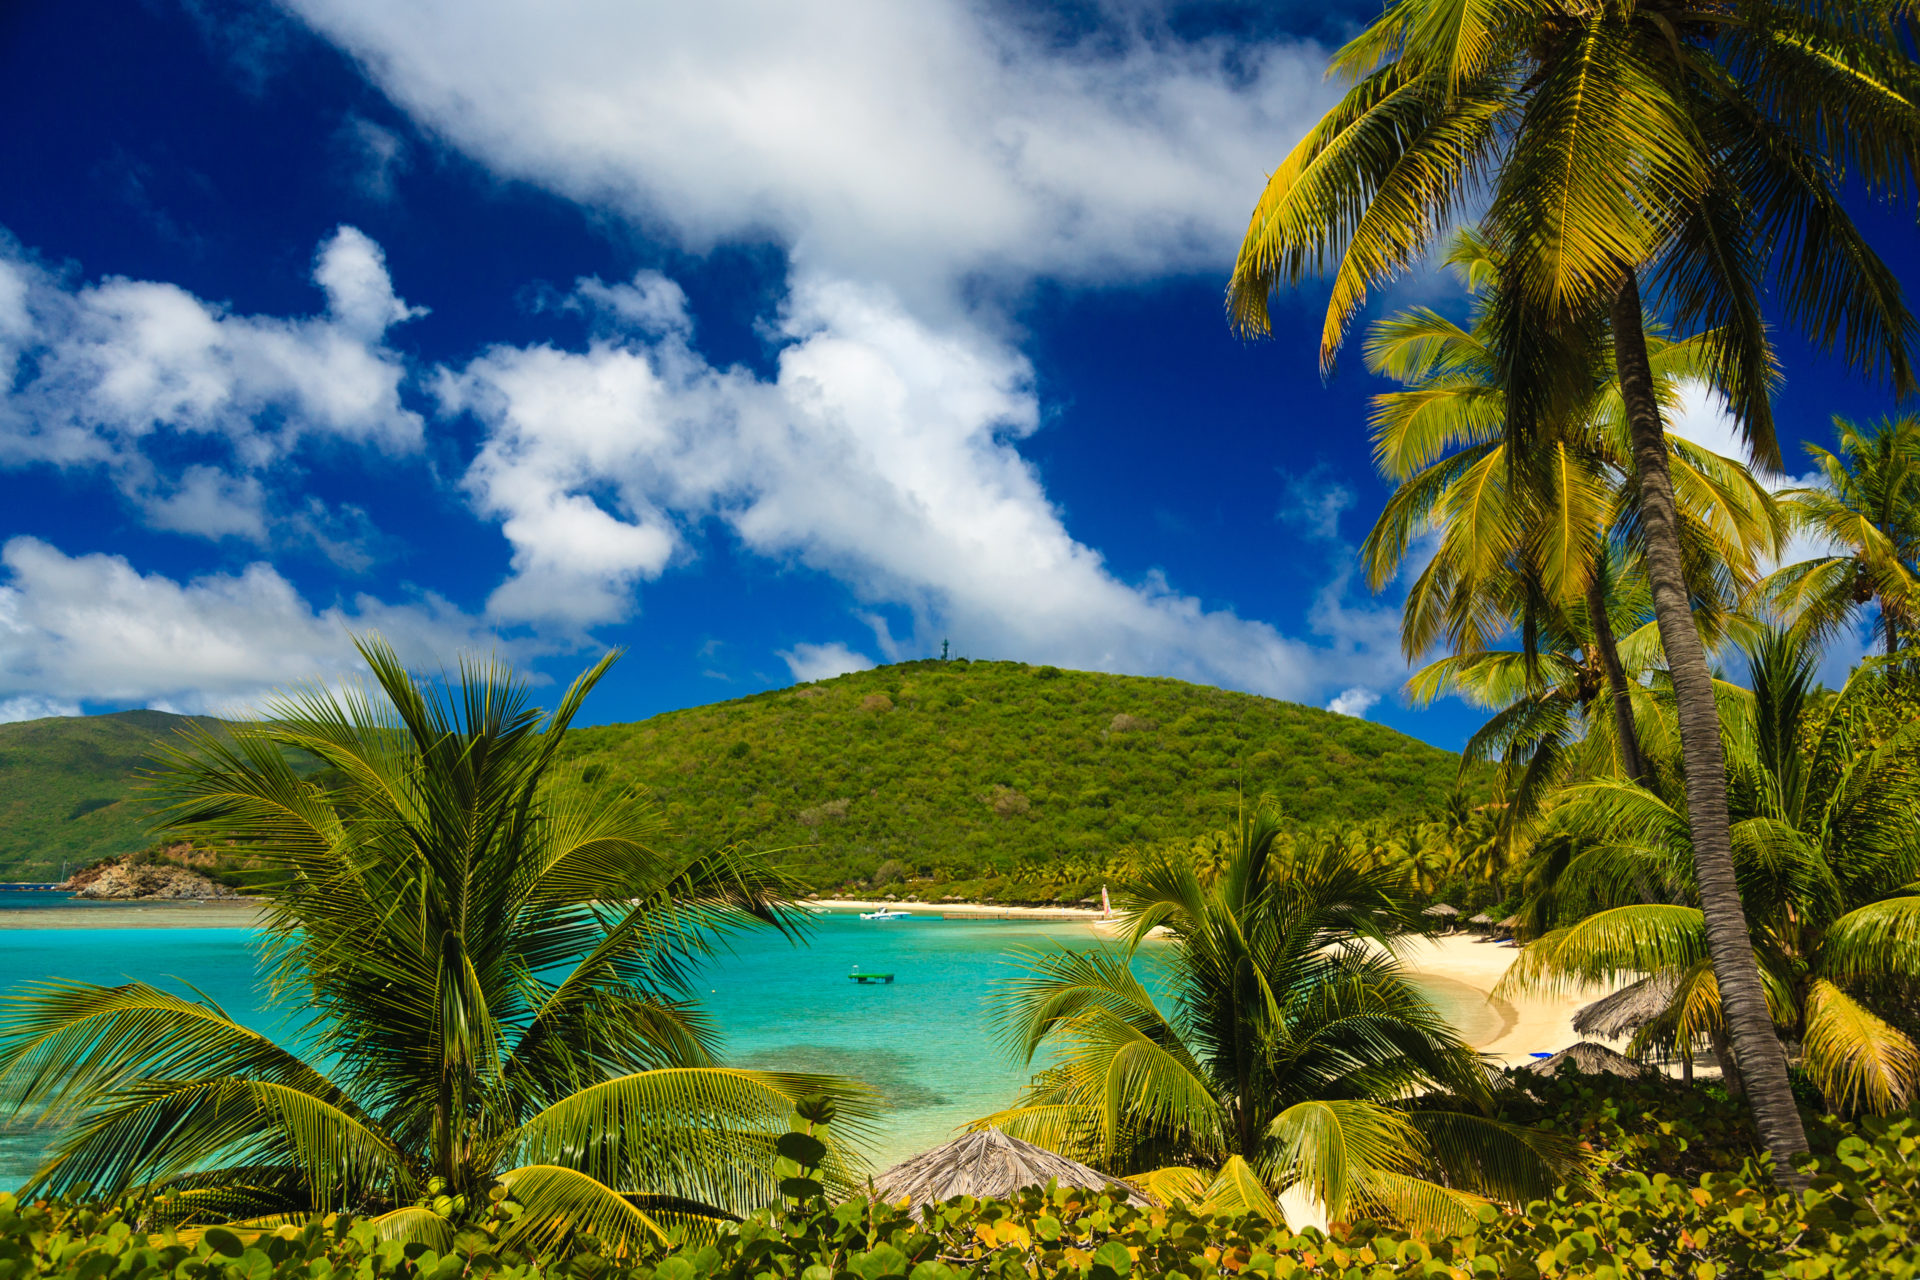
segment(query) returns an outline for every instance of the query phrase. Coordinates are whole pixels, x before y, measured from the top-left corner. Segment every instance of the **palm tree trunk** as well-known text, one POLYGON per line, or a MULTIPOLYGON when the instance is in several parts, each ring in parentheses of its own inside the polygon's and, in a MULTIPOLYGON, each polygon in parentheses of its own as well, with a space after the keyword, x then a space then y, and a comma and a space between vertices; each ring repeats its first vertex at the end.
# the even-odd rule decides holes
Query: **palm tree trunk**
POLYGON ((1628 681, 1618 654, 1617 643, 1606 612, 1605 582, 1597 566, 1587 587, 1587 601, 1597 652, 1606 675, 1621 767, 1628 780, 1640 781, 1646 773, 1637 735, 1628 681))
POLYGON ((1696 880, 1710 954, 1734 1057, 1764 1145, 1774 1158, 1776 1179, 1798 1191, 1805 1185, 1792 1163, 1809 1148, 1791 1089, 1783 1048, 1774 1030, 1759 975, 1733 863, 1719 717, 1704 649, 1692 617, 1678 537, 1678 520, 1664 432, 1649 363, 1636 274, 1629 269, 1612 303, 1612 325, 1617 365, 1628 418, 1655 615, 1675 692, 1696 880))
POLYGON ((1886 608, 1883 602, 1882 609, 1882 618, 1886 656, 1892 657, 1897 654, 1899 637, 1897 620, 1892 612, 1886 608))

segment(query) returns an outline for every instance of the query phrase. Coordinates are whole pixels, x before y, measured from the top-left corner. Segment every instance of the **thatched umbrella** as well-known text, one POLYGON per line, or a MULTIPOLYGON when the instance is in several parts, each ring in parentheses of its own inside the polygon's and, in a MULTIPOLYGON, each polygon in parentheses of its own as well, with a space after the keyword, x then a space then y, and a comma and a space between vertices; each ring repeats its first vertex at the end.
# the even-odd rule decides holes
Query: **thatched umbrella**
POLYGON ((1441 917, 1453 917, 1459 914, 1458 909, 1448 904, 1440 903, 1424 909, 1423 914, 1428 916, 1441 917))
POLYGON ((1588 1074, 1607 1073, 1631 1079, 1642 1077, 1649 1070, 1644 1065, 1601 1045, 1588 1041, 1582 1041, 1544 1060, 1522 1066, 1521 1070, 1549 1077, 1568 1065, 1588 1074))
POLYGON ((1004 1198, 1022 1189, 1049 1183, 1095 1191, 1111 1188, 1123 1192, 1134 1205, 1150 1208, 1154 1201, 1130 1185, 1047 1150, 990 1128, 967 1134, 892 1167, 872 1179, 876 1198, 891 1204, 906 1199, 914 1209, 964 1194, 977 1198, 1004 1198))
POLYGON ((1580 1009, 1574 1016, 1572 1026, 1579 1035, 1614 1039, 1631 1036, 1666 1010, 1677 988, 1677 977, 1669 972, 1644 978, 1580 1009))
POLYGON ((1483 911, 1468 919, 1468 925, 1478 928, 1483 928, 1492 926, 1496 923, 1489 913, 1483 911))

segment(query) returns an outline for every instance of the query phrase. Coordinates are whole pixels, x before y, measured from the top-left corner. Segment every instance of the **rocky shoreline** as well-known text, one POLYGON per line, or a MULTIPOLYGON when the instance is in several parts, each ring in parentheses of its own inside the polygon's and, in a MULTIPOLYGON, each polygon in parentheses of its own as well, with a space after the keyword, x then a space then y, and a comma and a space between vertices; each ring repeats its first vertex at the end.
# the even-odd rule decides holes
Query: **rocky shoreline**
POLYGON ((149 862, 133 863, 123 859, 97 864, 77 873, 58 887, 81 899, 111 901, 210 901, 239 899, 241 895, 203 874, 183 867, 149 862))

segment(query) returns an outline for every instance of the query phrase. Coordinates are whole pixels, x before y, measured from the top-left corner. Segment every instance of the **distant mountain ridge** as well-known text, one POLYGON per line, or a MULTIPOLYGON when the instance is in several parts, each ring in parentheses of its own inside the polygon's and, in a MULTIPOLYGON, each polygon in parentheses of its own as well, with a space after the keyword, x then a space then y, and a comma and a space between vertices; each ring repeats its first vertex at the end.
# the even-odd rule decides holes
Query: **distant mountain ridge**
MULTIPOLYGON (((677 840, 706 847, 736 839, 762 849, 810 883, 825 889, 866 880, 888 862, 907 873, 975 883, 1005 875, 1023 860, 1087 857, 1221 826, 1245 798, 1271 791, 1302 824, 1418 816, 1437 809, 1457 777, 1458 757, 1381 725, 1291 703, 1162 678, 1118 676, 1012 662, 928 661, 898 664, 622 724, 575 729, 568 754, 589 776, 647 787, 662 805, 677 840)), ((143 711, 0 725, 0 879, 33 880, 148 845, 148 805, 134 793, 153 743, 194 722, 193 718, 143 711)))

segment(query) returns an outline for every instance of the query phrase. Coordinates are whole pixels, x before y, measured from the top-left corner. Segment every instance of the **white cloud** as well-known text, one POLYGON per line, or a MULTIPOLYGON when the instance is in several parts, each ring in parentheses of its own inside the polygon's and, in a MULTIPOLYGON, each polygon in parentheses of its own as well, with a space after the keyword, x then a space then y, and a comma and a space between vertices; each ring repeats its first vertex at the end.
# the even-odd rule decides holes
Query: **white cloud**
POLYGON ((1323 541, 1338 540, 1340 515, 1354 505, 1355 495, 1349 486, 1332 478, 1332 470, 1322 464, 1301 475, 1283 474, 1283 502, 1277 516, 1284 522, 1303 529, 1308 537, 1323 541))
MULTIPOLYGON (((498 347, 440 381, 447 410, 474 412, 488 432, 466 481, 480 510, 499 520, 514 550, 515 572, 490 601, 496 617, 586 626, 627 616, 634 587, 689 553, 682 530, 702 520, 722 520, 751 551, 833 573, 867 603, 905 606, 921 653, 951 635, 973 656, 1006 656, 1100 670, 1163 672, 1292 698, 1403 666, 1395 652, 1391 609, 1346 609, 1332 591, 1313 612, 1322 640, 1310 644, 1181 594, 1156 574, 1137 584, 1118 580, 1096 551, 1073 539, 1014 443, 1040 422, 1028 362, 967 324, 938 328, 915 319, 884 291, 832 280, 796 282, 777 335, 783 344, 772 381, 710 366, 692 346, 684 315, 648 304, 641 329, 604 328, 583 351, 498 347)), ((673 297, 658 278, 642 277, 632 296, 673 297)), ((890 657, 904 650, 882 621, 875 636, 890 657)), ((594 284, 575 295, 584 301, 628 295, 594 284)))
POLYGON ((1369 688, 1357 686, 1345 689, 1331 700, 1327 705, 1327 710, 1340 715, 1358 718, 1364 718, 1368 710, 1380 700, 1380 695, 1369 688))
POLYGON ((257 476, 235 476, 210 466, 192 465, 183 472, 169 494, 143 493, 140 503, 148 524, 155 528, 197 535, 214 539, 231 536, 255 542, 266 540, 265 492, 257 476))
POLYGON ((328 302, 324 315, 291 319, 235 315, 172 284, 112 277, 79 287, 40 264, 0 232, 0 466, 102 467, 155 527, 208 536, 265 539, 267 492, 257 477, 315 436, 400 454, 420 447, 423 421, 400 401, 405 362, 384 343, 388 328, 420 313, 395 296, 379 247, 356 228, 342 226, 319 246, 312 276, 328 302), (212 454, 177 471, 152 461, 153 446, 183 442, 212 454))
POLYGON ((79 703, 73 701, 50 699, 35 696, 19 696, 0 700, 0 723, 9 723, 55 717, 71 717, 83 714, 79 703))
POLYGON ((869 670, 875 665, 873 660, 838 641, 824 644, 798 643, 790 650, 778 651, 796 681, 807 682, 826 679, 851 672, 869 670))
POLYGON ((919 310, 952 302, 955 282, 979 274, 1018 286, 1033 276, 1101 282, 1219 267, 1230 254, 1266 175, 1335 90, 1324 81, 1325 51, 1306 43, 1239 48, 1226 41, 1186 42, 1118 16, 1078 43, 1019 26, 968 0, 856 0, 819 6, 772 0, 653 6, 617 0, 467 0, 395 5, 376 0, 285 0, 312 25, 356 56, 371 78, 424 128, 503 174, 630 217, 698 252, 723 241, 778 239, 804 270, 888 284, 919 310))
POLYGON ((502 648, 496 638, 437 596, 395 606, 363 594, 348 604, 314 610, 274 568, 259 562, 236 574, 213 574, 182 583, 157 574, 141 575, 123 557, 98 554, 71 556, 40 540, 16 536, 0 548, 0 698, 30 706, 71 706, 76 699, 159 704, 178 710, 219 712, 247 705, 274 688, 356 672, 361 665, 350 644, 351 633, 379 632, 411 662, 439 664, 458 649, 502 648))
POLYGON ((336 135, 336 143, 347 162, 353 184, 362 195, 380 204, 390 203, 395 197, 397 177, 409 168, 408 147, 398 134, 361 116, 349 115, 336 135))
MULTIPOLYGON (((510 179, 531 181, 698 253, 725 242, 776 242, 788 252, 790 293, 764 329, 780 350, 773 378, 712 366, 695 348, 681 290, 657 274, 619 285, 583 281, 571 301, 600 321, 586 350, 498 347, 438 380, 444 411, 474 413, 487 435, 464 481, 476 510, 501 523, 514 568, 488 602, 498 619, 578 630, 629 616, 635 588, 692 555, 687 529, 717 519, 755 553, 833 573, 866 605, 902 609, 910 636, 875 628, 883 653, 924 652, 950 634, 971 654, 1170 674, 1300 698, 1400 672, 1389 610, 1344 607, 1342 577, 1314 605, 1309 642, 1186 596, 1158 575, 1125 583, 1068 530, 1015 445, 1041 422, 1031 371, 999 306, 1039 277, 1100 285, 1225 268, 1265 174, 1332 95, 1317 46, 1179 40, 1138 13, 1103 11, 1101 30, 1073 39, 965 0, 796 6, 767 0, 688 6, 498 0, 394 6, 367 0, 284 0, 338 45, 426 132, 510 179)), ((1327 493, 1313 529, 1336 530, 1340 502, 1327 493)))
POLYGON ((1738 460, 1776 488, 1793 482, 1756 464, 1745 438, 1723 395, 1707 383, 1692 381, 1682 385, 1679 404, 1670 414, 1666 426, 1669 431, 1716 453, 1738 460))

